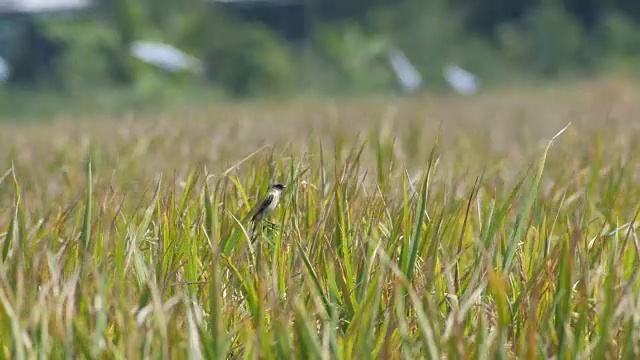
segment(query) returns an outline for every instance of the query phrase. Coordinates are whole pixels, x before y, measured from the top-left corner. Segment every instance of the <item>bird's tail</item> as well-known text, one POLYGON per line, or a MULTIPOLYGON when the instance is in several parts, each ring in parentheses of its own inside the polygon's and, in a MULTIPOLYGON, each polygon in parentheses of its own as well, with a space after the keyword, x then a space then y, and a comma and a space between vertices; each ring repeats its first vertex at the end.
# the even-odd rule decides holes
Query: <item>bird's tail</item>
POLYGON ((251 224, 250 231, 250 238, 252 243, 254 243, 258 235, 258 232, 256 231, 258 227, 258 225, 257 221, 253 221, 253 218, 252 221, 249 223, 251 224))

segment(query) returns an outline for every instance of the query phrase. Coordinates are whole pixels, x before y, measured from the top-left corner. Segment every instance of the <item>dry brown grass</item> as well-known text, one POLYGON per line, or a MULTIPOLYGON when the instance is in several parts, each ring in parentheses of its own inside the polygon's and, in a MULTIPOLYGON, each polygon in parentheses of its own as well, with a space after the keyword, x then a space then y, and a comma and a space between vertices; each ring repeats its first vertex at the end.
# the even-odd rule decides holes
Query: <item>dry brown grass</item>
MULTIPOLYGON (((182 169, 201 163, 221 169, 264 145, 277 145, 280 149, 289 144, 294 148, 304 148, 310 139, 332 140, 337 137, 354 138, 358 133, 365 134, 374 129, 386 130, 401 139, 410 132, 419 131, 415 136, 426 141, 424 149, 430 148, 428 142, 441 123, 446 139, 452 144, 470 136, 491 150, 521 153, 544 141, 569 122, 573 123, 576 135, 584 130, 606 129, 617 138, 628 138, 639 125, 636 116, 640 113, 639 88, 610 81, 600 81, 578 85, 517 91, 505 90, 490 93, 473 98, 448 97, 380 98, 356 100, 306 100, 283 103, 212 104, 209 108, 199 108, 187 113, 168 113, 160 115, 128 114, 118 118, 100 116, 69 119, 62 118, 33 125, 1 125, 0 142, 0 157, 7 160, 12 153, 17 164, 40 166, 55 163, 60 154, 70 148, 76 149, 75 155, 83 157, 90 143, 108 158, 108 166, 144 159, 145 169, 153 173, 161 170, 182 169)), ((61 165, 74 167, 78 158, 62 159, 61 165)))
POLYGON ((62 118, 28 126, 0 125, 0 154, 5 170, 14 169, 0 183, 0 299, 0 354, 14 358, 23 354, 147 357, 183 356, 189 352, 245 357, 257 350, 269 358, 287 350, 326 355, 422 355, 432 350, 449 358, 502 350, 508 342, 511 355, 529 351, 550 356, 565 351, 577 357, 605 353, 612 356, 639 344, 634 324, 638 282, 631 274, 640 261, 633 244, 610 239, 626 235, 614 230, 622 224, 635 236, 640 170, 640 88, 618 81, 596 81, 550 88, 500 90, 471 98, 426 96, 417 98, 382 97, 354 100, 299 100, 277 103, 216 104, 182 113, 139 114, 111 117, 62 118), (264 185, 273 180, 293 182, 295 191, 283 199, 289 210, 279 210, 282 232, 268 238, 277 248, 265 248, 262 272, 245 257, 241 227, 230 215, 241 217, 264 185), (537 193, 535 174, 524 177, 526 186, 508 198, 529 164, 535 166, 550 138, 569 123, 573 124, 550 148, 537 193), (86 199, 88 153, 93 161, 92 198, 86 199), (427 166, 439 127, 444 135, 431 168, 427 166), (616 330, 613 342, 599 341, 604 325, 616 330), (207 168, 209 190, 195 174, 207 168), (417 225, 422 203, 429 217, 417 225), (632 289, 607 298, 609 289, 632 289), (140 320, 139 307, 146 307, 150 317, 140 320), (49 336, 42 340, 41 323, 49 326, 49 336), (563 291, 587 282, 569 297, 563 291), (512 267, 501 268, 513 249, 512 267), (162 174, 162 186, 154 198, 154 187, 162 174), (17 212, 14 180, 21 195, 17 212), (425 337, 430 328, 435 334, 435 344, 425 337), (521 227, 519 216, 530 218, 528 226, 521 227), (400 301, 405 290, 416 299, 400 301), (327 300, 335 306, 335 315, 325 308, 327 300), (91 217, 83 211, 86 204, 92 204, 91 217), (482 224, 491 220, 495 233, 482 224), (361 156, 354 155, 366 139, 361 156), (608 301, 618 305, 615 315, 608 301), (99 297, 107 310, 95 304, 99 297))

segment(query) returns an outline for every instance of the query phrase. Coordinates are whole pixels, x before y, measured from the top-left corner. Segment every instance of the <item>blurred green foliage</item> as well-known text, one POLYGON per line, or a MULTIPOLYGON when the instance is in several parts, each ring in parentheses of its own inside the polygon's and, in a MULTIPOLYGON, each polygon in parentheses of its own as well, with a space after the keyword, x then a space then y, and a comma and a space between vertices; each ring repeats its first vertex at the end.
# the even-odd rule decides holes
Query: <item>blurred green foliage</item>
POLYGON ((445 88, 442 69, 446 64, 457 64, 479 75, 484 84, 498 84, 519 79, 591 74, 602 71, 637 73, 636 59, 640 54, 640 8, 634 1, 514 0, 334 0, 268 4, 216 2, 208 0, 195 0, 178 3, 167 0, 97 0, 93 8, 69 15, 20 17, 2 16, 0 41, 6 51, 0 55, 10 60, 14 73, 5 93, 13 86, 63 90, 75 94, 99 88, 126 88, 144 100, 187 88, 221 90, 234 97, 316 92, 353 93, 388 91, 397 85, 388 59, 390 49, 401 49, 421 73, 430 90, 445 88), (137 40, 150 40, 172 44, 204 62, 204 71, 193 75, 171 74, 135 59, 130 54, 131 43, 137 40), (35 34, 39 34, 44 45, 33 47, 35 34), (15 29, 10 37, 6 29, 15 29))
POLYGON ((584 30, 575 19, 560 6, 554 3, 545 2, 533 9, 524 17, 520 21, 504 26, 503 31, 503 48, 516 47, 516 49, 511 49, 511 53, 515 55, 514 60, 519 63, 528 64, 533 71, 545 75, 556 75, 577 69, 588 68, 591 64, 582 61, 590 59, 585 56, 586 37, 584 30))
POLYGON ((284 91, 292 86, 292 70, 295 65, 292 53, 285 43, 264 26, 259 24, 245 24, 234 19, 218 16, 216 21, 210 26, 212 30, 206 46, 206 59, 209 66, 209 78, 215 82, 223 84, 234 96, 265 94, 284 91))

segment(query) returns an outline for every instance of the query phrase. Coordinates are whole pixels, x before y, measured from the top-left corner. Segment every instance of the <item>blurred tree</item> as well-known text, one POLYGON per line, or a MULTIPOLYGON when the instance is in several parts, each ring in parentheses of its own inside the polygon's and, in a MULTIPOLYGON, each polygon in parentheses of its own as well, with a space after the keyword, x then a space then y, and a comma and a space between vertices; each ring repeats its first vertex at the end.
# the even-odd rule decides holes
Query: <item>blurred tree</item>
POLYGON ((224 12, 250 23, 259 23, 268 27, 282 38, 288 41, 298 43, 304 40, 310 35, 308 32, 312 20, 308 7, 313 5, 307 0, 296 1, 292 1, 236 2, 224 2, 216 3, 215 10, 220 9, 224 12))
POLYGON ((88 88, 102 85, 111 84, 118 79, 118 72, 113 70, 113 56, 118 48, 118 33, 112 28, 101 26, 96 22, 83 19, 69 19, 65 22, 50 20, 42 22, 49 37, 58 43, 65 44, 65 49, 56 64, 57 69, 64 85, 67 90, 72 90, 82 91, 88 88))
MULTIPOLYGON (((51 39, 40 38, 37 31, 25 32, 23 44, 32 44, 12 54, 14 81, 39 83, 39 79, 55 77, 56 72, 42 69, 61 69, 63 78, 74 84, 115 82, 126 85, 135 85, 154 71, 131 58, 130 49, 132 42, 138 40, 153 40, 169 43, 205 61, 209 79, 238 95, 266 93, 289 89, 296 84, 331 83, 344 90, 386 89, 391 85, 387 54, 391 48, 400 48, 420 71, 428 84, 442 83, 442 66, 453 61, 489 79, 506 78, 507 69, 520 69, 525 73, 555 76, 562 73, 593 69, 601 59, 635 56, 639 51, 640 0, 304 0, 236 1, 193 0, 179 2, 170 0, 96 0, 95 16, 87 16, 86 21, 50 20, 51 39)), ((165 88, 162 83, 179 81, 174 77, 151 75, 154 81, 141 81, 165 88)))
POLYGON ((640 74, 640 26, 637 25, 630 16, 619 12, 610 12, 605 15, 602 22, 595 32, 592 52, 600 55, 601 62, 600 66, 613 72, 621 75, 627 78, 631 76, 640 74))
POLYGON ((563 0, 567 11, 575 16, 588 31, 596 28, 603 18, 603 17, 612 4, 610 0, 563 0))
POLYGON ((462 12, 465 18, 464 22, 466 30, 486 36, 493 36, 499 24, 509 22, 521 18, 529 10, 533 7, 539 4, 541 0, 451 0, 450 4, 462 12))
POLYGON ((336 89, 340 91, 353 91, 357 92, 389 89, 393 79, 386 62, 386 56, 390 45, 387 37, 380 35, 367 35, 360 26, 354 25, 346 26, 326 25, 316 33, 316 45, 325 57, 334 64, 334 68, 338 73, 336 89))
POLYGON ((617 7, 621 9, 625 8, 629 11, 635 9, 640 14, 640 2, 633 0, 450 0, 453 6, 462 10, 465 14, 466 29, 488 36, 496 36, 496 31, 502 24, 517 21, 535 8, 543 4, 563 6, 567 12, 579 20, 588 30, 597 26, 606 10, 617 7))
POLYGON ((215 12, 211 15, 199 18, 199 22, 185 28, 183 39, 190 38, 189 34, 196 34, 202 32, 202 36, 193 36, 189 42, 190 46, 201 48, 200 56, 204 58, 209 79, 224 85, 235 96, 276 93, 290 89, 293 82, 292 77, 295 71, 295 63, 289 48, 285 42, 266 26, 260 24, 243 22, 235 17, 223 12, 215 12))
POLYGON ((604 19, 597 30, 597 34, 596 39, 598 43, 598 50, 604 54, 631 55, 640 55, 640 27, 633 21, 631 17, 619 12, 614 12, 604 15, 604 19))
POLYGON ((612 3, 615 10, 627 16, 637 22, 640 22, 640 1, 634 0, 610 0, 612 3))
POLYGON ((48 36, 39 22, 31 16, 27 15, 18 17, 14 23, 19 29, 13 50, 9 55, 9 62, 11 70, 10 80, 12 83, 32 86, 45 83, 50 84, 61 85, 61 80, 58 65, 59 60, 65 49, 65 43, 49 36, 48 36))
POLYGON ((421 0, 415 1, 417 0, 306 0, 309 1, 315 1, 316 14, 320 21, 326 22, 351 20, 352 21, 363 20, 370 11, 383 6, 401 6, 408 2, 421 2, 421 0))
MULTIPOLYGON (((518 61, 529 66, 534 70, 542 74, 556 76, 561 72, 576 68, 580 65, 588 66, 588 57, 585 57, 586 39, 584 30, 576 19, 569 13, 565 11, 562 5, 556 2, 549 1, 541 4, 532 10, 519 22, 514 24, 511 28, 513 39, 510 43, 519 47, 513 53, 523 56, 518 61)), ((503 42, 503 46, 508 45, 503 42)))
POLYGON ((133 65, 133 61, 129 53, 130 47, 133 41, 135 41, 142 26, 144 26, 140 13, 139 3, 135 1, 123 0, 98 0, 97 4, 99 13, 106 19, 110 25, 117 33, 117 40, 116 45, 105 55, 110 58, 111 74, 115 81, 124 84, 130 84, 134 82, 136 76, 133 65))

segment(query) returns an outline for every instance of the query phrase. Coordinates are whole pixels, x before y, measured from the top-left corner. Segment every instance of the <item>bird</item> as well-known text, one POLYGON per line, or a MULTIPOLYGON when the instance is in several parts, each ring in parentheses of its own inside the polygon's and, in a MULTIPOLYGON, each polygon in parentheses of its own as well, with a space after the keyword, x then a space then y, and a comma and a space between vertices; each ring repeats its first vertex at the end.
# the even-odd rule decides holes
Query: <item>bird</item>
POLYGON ((278 204, 281 196, 282 191, 287 187, 282 184, 277 183, 269 185, 268 192, 265 197, 255 209, 255 210, 251 212, 251 221, 254 225, 262 220, 266 217, 271 214, 278 204))

